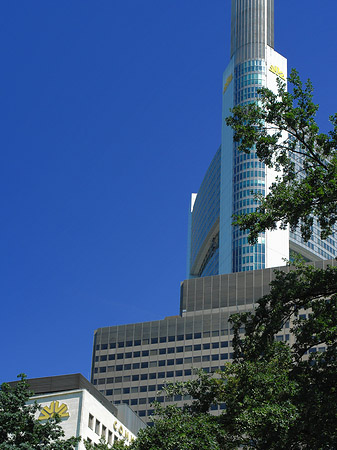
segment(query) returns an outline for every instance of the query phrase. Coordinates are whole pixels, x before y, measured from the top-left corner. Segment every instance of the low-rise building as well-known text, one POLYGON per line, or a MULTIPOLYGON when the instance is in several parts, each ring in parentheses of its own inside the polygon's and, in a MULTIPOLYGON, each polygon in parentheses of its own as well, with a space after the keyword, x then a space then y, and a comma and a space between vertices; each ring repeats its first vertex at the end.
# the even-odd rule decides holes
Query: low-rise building
POLYGON ((30 401, 35 401, 42 406, 37 413, 37 420, 45 421, 57 413, 61 418, 61 423, 66 438, 82 436, 82 440, 78 445, 78 450, 85 450, 83 441, 88 440, 97 444, 102 436, 111 446, 116 440, 123 439, 129 444, 135 437, 140 429, 146 426, 138 416, 126 405, 115 406, 109 401, 87 380, 80 374, 66 375, 32 379, 28 380, 29 385, 34 394, 30 401))

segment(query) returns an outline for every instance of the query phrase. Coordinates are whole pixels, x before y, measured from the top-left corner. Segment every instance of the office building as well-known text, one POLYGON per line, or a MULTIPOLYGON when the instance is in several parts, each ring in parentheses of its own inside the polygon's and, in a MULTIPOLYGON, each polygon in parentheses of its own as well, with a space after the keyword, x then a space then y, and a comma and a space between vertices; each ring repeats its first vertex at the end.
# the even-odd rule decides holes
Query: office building
POLYGON ((287 60, 274 50, 274 0, 232 0, 231 37, 231 58, 223 76, 222 142, 211 163, 201 184, 198 194, 192 194, 189 221, 187 267, 187 278, 261 269, 282 265, 293 253, 302 255, 307 261, 332 258, 336 256, 337 246, 336 238, 332 237, 323 242, 320 238, 320 230, 315 222, 313 229, 313 238, 306 244, 298 231, 279 230, 262 232, 255 246, 248 245, 247 233, 232 226, 232 215, 253 212, 257 205, 255 194, 267 195, 277 173, 259 161, 254 150, 247 154, 237 151, 238 143, 233 142, 233 130, 225 125, 225 118, 230 115, 230 109, 237 105, 244 105, 255 101, 258 97, 258 89, 263 86, 276 91, 278 78, 286 83, 287 71, 287 60))
POLYGON ((34 393, 29 402, 36 402, 42 407, 36 414, 37 420, 46 421, 56 413, 61 417, 61 425, 65 433, 65 438, 82 436, 82 441, 77 445, 78 450, 85 450, 84 439, 97 444, 102 436, 111 445, 117 440, 124 439, 128 444, 135 438, 140 428, 144 428, 146 424, 126 405, 115 406, 109 401, 88 381, 80 374, 66 375, 31 379, 27 380, 30 388, 34 393))

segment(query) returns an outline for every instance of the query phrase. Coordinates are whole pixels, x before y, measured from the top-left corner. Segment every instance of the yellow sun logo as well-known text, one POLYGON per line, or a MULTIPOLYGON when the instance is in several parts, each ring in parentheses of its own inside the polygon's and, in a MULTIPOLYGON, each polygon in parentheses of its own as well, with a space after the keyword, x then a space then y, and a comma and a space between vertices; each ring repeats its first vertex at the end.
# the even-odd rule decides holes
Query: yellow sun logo
POLYGON ((68 407, 67 405, 63 403, 64 404, 59 405, 59 401, 52 401, 49 406, 46 406, 42 408, 40 415, 37 420, 46 420, 50 418, 54 417, 57 415, 62 418, 68 418, 69 416, 68 407))

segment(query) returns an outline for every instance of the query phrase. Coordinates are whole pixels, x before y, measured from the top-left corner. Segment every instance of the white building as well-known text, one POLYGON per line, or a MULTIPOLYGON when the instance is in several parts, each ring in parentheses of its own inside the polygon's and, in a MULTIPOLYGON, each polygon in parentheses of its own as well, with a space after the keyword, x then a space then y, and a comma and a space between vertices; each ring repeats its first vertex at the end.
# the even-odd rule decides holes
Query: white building
POLYGON ((53 377, 31 379, 27 381, 35 395, 31 398, 31 402, 36 401, 41 405, 41 410, 37 412, 37 419, 43 421, 57 413, 61 418, 61 423, 66 438, 82 436, 82 440, 78 445, 78 450, 85 450, 83 440, 88 440, 97 444, 102 436, 111 446, 116 440, 123 439, 129 444, 135 437, 139 429, 146 426, 136 414, 126 405, 120 405, 116 406, 111 403, 88 381, 80 374, 73 374, 53 377))

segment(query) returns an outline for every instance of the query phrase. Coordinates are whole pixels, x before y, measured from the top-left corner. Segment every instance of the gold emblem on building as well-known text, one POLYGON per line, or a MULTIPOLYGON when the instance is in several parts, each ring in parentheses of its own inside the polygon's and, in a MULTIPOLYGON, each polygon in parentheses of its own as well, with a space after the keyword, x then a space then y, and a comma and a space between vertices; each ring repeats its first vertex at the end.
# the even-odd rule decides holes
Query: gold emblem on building
POLYGON ((273 73, 277 76, 281 78, 282 80, 286 81, 286 79, 283 72, 281 71, 279 67, 271 65, 269 69, 269 71, 273 73))
POLYGON ((40 415, 37 420, 48 420, 48 419, 56 416, 57 415, 62 418, 68 418, 69 416, 68 407, 67 405, 63 403, 59 406, 59 401, 52 401, 49 406, 46 406, 42 408, 40 415))
POLYGON ((226 91, 233 78, 233 76, 231 73, 227 78, 224 86, 223 93, 223 95, 226 91))

